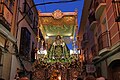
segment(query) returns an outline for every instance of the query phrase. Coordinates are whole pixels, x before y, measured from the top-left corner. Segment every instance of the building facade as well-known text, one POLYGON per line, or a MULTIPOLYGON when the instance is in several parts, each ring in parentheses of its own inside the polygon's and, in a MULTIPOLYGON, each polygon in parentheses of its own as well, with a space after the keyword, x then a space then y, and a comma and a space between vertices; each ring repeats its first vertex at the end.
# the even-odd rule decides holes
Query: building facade
POLYGON ((30 79, 32 75, 30 73, 32 66, 32 62, 34 62, 35 58, 35 49, 37 46, 37 33, 38 17, 38 13, 36 7, 31 7, 36 4, 34 4, 33 0, 30 1, 26 0, 0 0, 0 78, 2 78, 6 80, 12 80, 14 79, 17 73, 17 71, 15 70, 19 69, 24 72, 24 76, 25 74, 30 79))
POLYGON ((10 1, 6 0, 0 0, 0 78, 2 78, 6 80, 10 80, 11 65, 12 61, 12 55, 15 55, 15 47, 17 39, 16 40, 15 35, 14 36, 12 30, 14 26, 13 26, 14 24, 13 19, 15 19, 16 4, 16 0, 15 1, 11 0, 13 1, 8 0, 10 1))
MULTIPOLYGON (((81 23, 79 33, 79 37, 82 37, 81 44, 81 48, 83 51, 85 58, 86 64, 94 64, 96 67, 96 71, 97 77, 99 76, 103 76, 108 79, 111 80, 119 80, 120 73, 120 59, 119 55, 120 42, 119 44, 120 38, 119 30, 120 26, 120 1, 118 0, 92 0, 90 6, 87 11, 88 11, 87 17, 85 17, 83 16, 81 21, 82 23, 81 23), (85 21, 83 22, 84 21, 83 20, 87 20, 85 21), (82 29, 82 32, 80 32, 81 31, 82 29)), ((85 7, 83 10, 83 14, 84 14, 85 7)))

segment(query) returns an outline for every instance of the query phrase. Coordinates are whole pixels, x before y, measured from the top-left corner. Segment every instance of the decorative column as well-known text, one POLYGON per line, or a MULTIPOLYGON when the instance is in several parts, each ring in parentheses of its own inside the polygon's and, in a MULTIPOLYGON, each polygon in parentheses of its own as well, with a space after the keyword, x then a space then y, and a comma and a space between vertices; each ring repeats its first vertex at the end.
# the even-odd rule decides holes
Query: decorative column
POLYGON ((39 33, 40 29, 39 31, 39 27, 38 26, 37 38, 37 51, 35 55, 35 59, 38 59, 38 57, 39 45, 40 40, 39 33))
POLYGON ((76 41, 74 39, 73 42, 73 53, 75 54, 76 49, 75 46, 76 41))
POLYGON ((41 40, 41 46, 40 51, 43 51, 43 46, 44 40, 41 40))
POLYGON ((17 36, 16 31, 17 33, 17 28, 19 28, 15 26, 18 26, 16 24, 18 20, 18 6, 19 8, 18 0, 10 0, 13 1, 14 4, 13 9, 14 7, 13 11, 13 15, 11 28, 11 32, 14 37, 17 36))

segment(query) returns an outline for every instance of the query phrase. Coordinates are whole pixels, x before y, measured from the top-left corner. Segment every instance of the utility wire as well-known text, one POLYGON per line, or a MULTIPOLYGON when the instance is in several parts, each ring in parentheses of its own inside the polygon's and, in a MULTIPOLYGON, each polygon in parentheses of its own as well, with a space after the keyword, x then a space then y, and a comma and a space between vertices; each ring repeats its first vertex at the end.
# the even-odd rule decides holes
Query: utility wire
POLYGON ((49 2, 36 4, 30 7, 26 14, 21 18, 23 19, 20 19, 17 23, 17 27, 21 21, 25 18, 28 13, 33 7, 41 5, 51 4, 64 3, 73 2, 78 1, 80 0, 70 0, 68 1, 63 1, 53 2, 49 2))

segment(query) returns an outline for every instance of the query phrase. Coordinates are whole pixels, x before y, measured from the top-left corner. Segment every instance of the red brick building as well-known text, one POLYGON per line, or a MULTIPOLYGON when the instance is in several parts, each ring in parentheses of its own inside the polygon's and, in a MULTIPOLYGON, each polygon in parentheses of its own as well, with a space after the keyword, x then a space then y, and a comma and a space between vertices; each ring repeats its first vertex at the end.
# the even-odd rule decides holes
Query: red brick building
MULTIPOLYGON (((32 7, 34 8, 30 9, 33 5, 35 5, 33 0, 0 0, 0 78, 7 80, 13 80, 15 77, 17 73, 16 71, 17 69, 18 68, 25 71, 30 71, 33 63, 35 59, 34 51, 37 46, 37 38, 36 40, 37 35, 38 17, 38 12, 36 8, 37 7, 32 7), (24 17, 25 15, 25 19, 24 17)), ((31 74, 27 74, 27 77, 30 79, 32 75, 31 74)))
POLYGON ((84 51, 82 51, 84 55, 86 64, 90 64, 94 63, 94 64, 96 67, 96 71, 97 75, 95 76, 103 76, 110 80, 119 80, 120 72, 120 56, 119 52, 120 48, 120 1, 118 0, 91 0, 91 3, 84 2, 84 4, 82 16, 81 20, 80 29, 78 35, 81 39, 81 46, 80 48, 84 51))

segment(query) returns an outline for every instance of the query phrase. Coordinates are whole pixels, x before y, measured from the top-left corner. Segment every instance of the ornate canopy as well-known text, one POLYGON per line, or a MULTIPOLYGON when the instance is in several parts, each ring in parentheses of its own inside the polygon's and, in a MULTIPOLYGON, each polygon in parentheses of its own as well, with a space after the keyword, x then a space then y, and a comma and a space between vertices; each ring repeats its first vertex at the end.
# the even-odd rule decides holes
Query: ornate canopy
POLYGON ((39 27, 42 33, 44 38, 46 39, 46 37, 49 37, 49 42, 53 41, 54 37, 56 37, 58 35, 62 36, 65 40, 67 44, 68 42, 69 44, 70 39, 69 41, 70 37, 74 37, 75 33, 77 29, 77 11, 73 12, 62 12, 59 10, 57 10, 52 13, 43 13, 39 12, 38 15, 39 13, 39 27))
MULTIPOLYGON (((62 12, 59 10, 57 10, 52 13, 43 13, 39 12, 39 30, 41 30, 41 31, 46 43, 50 44, 50 47, 45 49, 47 50, 47 54, 42 54, 42 52, 36 54, 37 57, 35 58, 38 59, 34 62, 33 67, 34 72, 33 78, 36 80, 41 80, 39 79, 45 80, 47 79, 54 80, 52 79, 56 80, 60 79, 61 80, 71 80, 77 77, 79 72, 81 71, 79 67, 81 64, 78 60, 79 57, 78 54, 70 54, 70 52, 66 44, 69 43, 69 42, 72 36, 74 39, 75 34, 77 31, 77 11, 73 12, 62 12)), ((41 41, 41 52, 43 49, 43 41, 41 41)), ((44 45, 47 47, 49 46, 44 45)))

